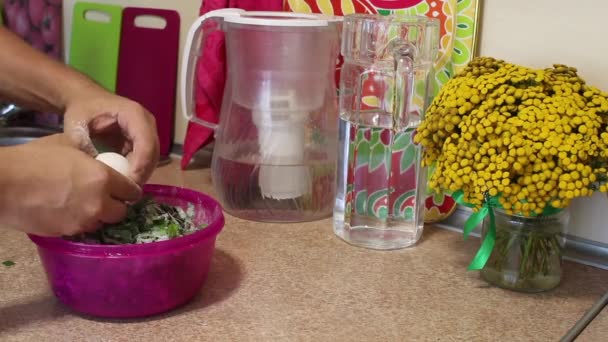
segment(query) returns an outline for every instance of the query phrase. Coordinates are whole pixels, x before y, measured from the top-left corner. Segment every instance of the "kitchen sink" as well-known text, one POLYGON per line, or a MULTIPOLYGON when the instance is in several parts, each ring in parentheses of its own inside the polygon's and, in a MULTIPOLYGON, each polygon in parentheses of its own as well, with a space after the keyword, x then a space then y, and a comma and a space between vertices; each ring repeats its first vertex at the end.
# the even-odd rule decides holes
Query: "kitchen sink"
POLYGON ((16 145, 23 144, 36 139, 42 137, 61 132, 59 129, 50 128, 46 127, 14 127, 10 126, 8 127, 0 127, 0 146, 11 146, 16 145))

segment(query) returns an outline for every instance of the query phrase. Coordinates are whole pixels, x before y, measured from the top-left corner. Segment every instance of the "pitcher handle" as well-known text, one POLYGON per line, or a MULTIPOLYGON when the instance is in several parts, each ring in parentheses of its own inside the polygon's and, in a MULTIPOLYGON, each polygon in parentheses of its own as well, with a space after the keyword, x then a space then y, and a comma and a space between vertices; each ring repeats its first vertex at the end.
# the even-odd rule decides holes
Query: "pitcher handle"
POLYGON ((204 45, 204 40, 199 40, 202 31, 201 29, 204 22, 211 18, 224 18, 228 16, 239 15, 245 11, 241 9, 233 8, 225 8, 211 11, 196 19, 190 28, 186 40, 184 53, 182 57, 181 72, 180 95, 180 99, 183 117, 187 120, 211 129, 215 130, 218 125, 195 117, 194 92, 194 79, 195 75, 194 68, 199 56, 201 56, 201 49, 204 45), (187 85, 191 85, 191 91, 187 92, 187 85), (198 42, 195 47, 192 43, 196 41, 198 42))
MULTIPOLYGON (((414 46, 407 42, 400 44, 393 50, 394 68, 394 91, 392 121, 392 128, 396 137, 398 133, 404 132, 408 127, 410 123, 410 107, 413 96, 414 86, 414 62, 416 55, 416 50, 414 46)), ((398 198, 397 194, 389 194, 387 199, 390 216, 395 216, 395 202, 398 198)), ((390 145, 390 153, 391 157, 387 161, 387 170, 392 170, 393 142, 390 145)), ((416 209, 414 219, 417 222, 420 211, 416 209)), ((393 173, 390 174, 391 179, 389 183, 394 184, 393 173)), ((416 165, 416 178, 419 179, 419 171, 416 165)), ((420 190, 416 187, 416 198, 420 190)))
POLYGON ((401 131, 408 127, 410 119, 409 111, 411 98, 413 97, 414 85, 414 60, 416 53, 414 46, 408 43, 404 43, 396 48, 393 54, 395 65, 395 92, 393 118, 393 128, 397 131, 401 131))

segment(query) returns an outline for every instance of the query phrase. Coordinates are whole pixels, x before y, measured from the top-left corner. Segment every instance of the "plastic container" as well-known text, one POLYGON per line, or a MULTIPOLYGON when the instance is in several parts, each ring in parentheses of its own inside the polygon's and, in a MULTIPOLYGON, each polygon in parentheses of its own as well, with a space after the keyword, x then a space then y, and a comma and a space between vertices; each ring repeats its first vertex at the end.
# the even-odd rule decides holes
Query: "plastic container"
MULTIPOLYGON (((190 28, 182 63, 182 108, 185 119, 215 130, 215 142, 211 166, 211 173, 216 195, 227 212, 242 219, 266 222, 303 222, 317 220, 331 215, 334 197, 338 134, 337 129, 338 120, 337 95, 335 80, 336 63, 339 53, 341 19, 319 15, 278 12, 249 12, 231 8, 212 11, 197 19, 190 28), (196 112, 197 82, 211 77, 196 67, 208 54, 200 54, 200 47, 210 46, 219 30, 225 38, 225 46, 227 73, 218 124, 209 122, 192 115, 196 112)), ((224 51, 214 46, 211 50, 224 51)))
POLYGON ((145 185, 143 190, 161 202, 186 208, 188 203, 194 203, 196 211, 195 220, 197 224, 208 223, 208 227, 192 234, 165 241, 142 244, 116 245, 95 245, 72 242, 61 238, 52 238, 29 235, 30 239, 37 245, 39 254, 53 292, 60 301, 75 311, 99 317, 114 318, 127 318, 142 317, 162 313, 188 302, 197 294, 206 279, 215 247, 216 238, 224 226, 224 218, 220 204, 207 195, 188 189, 162 185, 145 185))

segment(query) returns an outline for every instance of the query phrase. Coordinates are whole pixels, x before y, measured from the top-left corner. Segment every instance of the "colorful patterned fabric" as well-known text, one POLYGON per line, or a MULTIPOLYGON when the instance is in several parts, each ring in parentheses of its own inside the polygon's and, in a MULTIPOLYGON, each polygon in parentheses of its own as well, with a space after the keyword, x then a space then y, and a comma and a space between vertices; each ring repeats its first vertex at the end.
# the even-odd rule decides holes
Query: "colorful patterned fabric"
POLYGON ((363 13, 387 15, 391 14, 414 15, 423 15, 440 19, 440 46, 435 83, 435 93, 450 78, 470 61, 475 53, 478 9, 479 0, 284 0, 284 10, 302 13, 320 13, 340 16, 353 13, 363 13))
MULTIPOLYGON (((284 10, 302 13, 319 13, 342 16, 353 13, 364 13, 386 15, 421 15, 436 18, 440 21, 440 50, 435 66, 434 91, 432 96, 457 72, 471 60, 475 52, 478 8, 478 0, 284 0, 284 10)), ((382 217, 382 212, 390 206, 396 206, 392 212, 402 212, 406 214, 413 209, 414 192, 408 190, 415 189, 415 184, 409 184, 414 177, 412 173, 415 169, 414 150, 409 133, 397 134, 394 145, 389 149, 383 138, 389 131, 381 129, 370 129, 370 132, 356 131, 350 151, 368 151, 369 158, 357 158, 357 165, 350 165, 354 184, 365 184, 352 200, 356 208, 356 212, 382 217), (388 172, 396 176, 392 188, 398 196, 394 203, 390 200, 391 196, 380 190, 383 186, 375 186, 371 178, 385 179, 388 172), (386 166, 391 164, 390 171, 386 166)), ((448 195, 441 193, 434 193, 428 189, 425 204, 425 222, 437 222, 449 216, 456 207, 455 201, 448 195)), ((380 100, 370 92, 363 99, 363 104, 372 107, 377 107, 380 100)))

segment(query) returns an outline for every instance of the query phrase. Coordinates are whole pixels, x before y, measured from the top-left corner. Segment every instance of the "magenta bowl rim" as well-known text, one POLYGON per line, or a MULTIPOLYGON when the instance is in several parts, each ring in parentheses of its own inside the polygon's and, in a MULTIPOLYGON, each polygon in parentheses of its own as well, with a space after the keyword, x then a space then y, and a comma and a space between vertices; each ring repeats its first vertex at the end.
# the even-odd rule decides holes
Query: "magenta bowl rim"
POLYGON ((191 234, 168 240, 139 244, 109 245, 88 244, 84 243, 70 241, 60 237, 48 237, 31 234, 27 234, 31 241, 40 247, 65 253, 83 256, 98 257, 102 256, 123 257, 134 257, 150 253, 159 254, 166 252, 170 252, 195 245, 208 238, 217 236, 224 227, 225 220, 221 206, 219 202, 207 194, 187 188, 176 186, 157 184, 145 184, 142 189, 145 194, 167 196, 167 192, 177 191, 176 197, 193 202, 199 200, 206 202, 211 205, 210 212, 219 211, 219 215, 213 222, 209 222, 207 227, 191 234))

